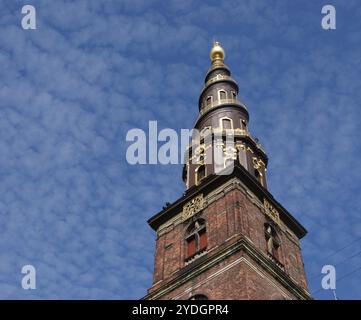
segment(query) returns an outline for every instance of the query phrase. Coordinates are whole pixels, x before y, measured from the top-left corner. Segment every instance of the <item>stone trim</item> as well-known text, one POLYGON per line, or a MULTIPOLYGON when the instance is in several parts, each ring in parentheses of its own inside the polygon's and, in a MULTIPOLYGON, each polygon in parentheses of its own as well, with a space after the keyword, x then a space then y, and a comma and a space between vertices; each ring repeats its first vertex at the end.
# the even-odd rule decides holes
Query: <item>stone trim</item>
MULTIPOLYGON (((261 212, 267 217, 269 217, 264 206, 264 203, 261 202, 256 195, 255 195, 245 186, 243 182, 236 177, 234 177, 208 194, 208 195, 203 198, 203 203, 202 210, 206 209, 209 205, 218 200, 222 198, 228 193, 234 190, 238 190, 242 192, 250 201, 253 204, 260 209, 261 212)), ((183 223, 183 210, 176 215, 168 221, 159 227, 157 231, 157 235, 160 236, 170 231, 169 229, 171 226, 176 227, 178 224, 183 223)), ((279 219, 278 225, 285 236, 291 241, 300 249, 300 245, 297 236, 293 234, 285 224, 279 219)), ((198 194, 194 199, 199 196, 198 194)))
POLYGON ((142 299, 151 300, 159 299, 166 294, 178 288, 182 285, 234 254, 242 250, 248 254, 253 260, 276 279, 286 289, 298 299, 305 300, 312 299, 310 294, 274 263, 266 256, 262 253, 250 242, 246 238, 242 237, 237 242, 220 250, 213 255, 204 256, 200 263, 196 263, 193 268, 189 268, 183 273, 181 269, 176 277, 165 283, 159 288, 142 299))

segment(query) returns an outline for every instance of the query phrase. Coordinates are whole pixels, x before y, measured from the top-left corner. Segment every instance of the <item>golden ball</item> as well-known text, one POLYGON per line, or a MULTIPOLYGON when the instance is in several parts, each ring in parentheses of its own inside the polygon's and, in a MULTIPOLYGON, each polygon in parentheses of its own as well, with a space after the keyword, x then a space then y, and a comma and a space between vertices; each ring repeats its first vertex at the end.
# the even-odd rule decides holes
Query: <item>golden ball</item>
POLYGON ((225 56, 225 52, 223 48, 220 46, 219 42, 215 42, 210 52, 210 57, 212 61, 217 60, 224 60, 225 56))

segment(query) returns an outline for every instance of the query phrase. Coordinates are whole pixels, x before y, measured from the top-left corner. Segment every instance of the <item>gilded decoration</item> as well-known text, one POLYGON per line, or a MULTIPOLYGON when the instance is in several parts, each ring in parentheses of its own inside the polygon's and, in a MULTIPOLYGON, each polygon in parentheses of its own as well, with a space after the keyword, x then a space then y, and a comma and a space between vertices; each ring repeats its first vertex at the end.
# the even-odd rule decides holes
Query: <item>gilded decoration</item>
POLYGON ((255 169, 259 169, 263 166, 262 165, 264 166, 264 162, 256 157, 254 157, 252 158, 253 162, 253 166, 255 169))
POLYGON ((203 209, 204 203, 204 201, 203 194, 200 194, 188 202, 183 206, 182 219, 184 221, 188 219, 198 212, 203 209))
POLYGON ((266 215, 268 216, 278 224, 280 223, 280 220, 278 211, 265 199, 264 200, 264 206, 266 215))

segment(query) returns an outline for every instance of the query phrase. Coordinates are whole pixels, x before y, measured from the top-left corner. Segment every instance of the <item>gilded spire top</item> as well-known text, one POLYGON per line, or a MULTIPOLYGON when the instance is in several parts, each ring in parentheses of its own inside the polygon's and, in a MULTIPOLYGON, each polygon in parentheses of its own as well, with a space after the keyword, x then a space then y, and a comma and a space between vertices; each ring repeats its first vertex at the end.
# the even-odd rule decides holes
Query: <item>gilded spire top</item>
POLYGON ((210 52, 210 58, 212 62, 212 64, 219 63, 223 63, 225 56, 225 52, 223 48, 221 46, 219 42, 215 41, 214 40, 213 46, 210 52))

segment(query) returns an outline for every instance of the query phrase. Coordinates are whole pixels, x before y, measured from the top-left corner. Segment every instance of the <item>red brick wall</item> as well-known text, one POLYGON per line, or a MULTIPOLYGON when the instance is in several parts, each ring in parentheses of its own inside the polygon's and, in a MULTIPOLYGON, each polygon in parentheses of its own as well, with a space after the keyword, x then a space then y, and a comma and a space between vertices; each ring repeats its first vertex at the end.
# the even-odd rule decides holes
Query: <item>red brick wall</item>
POLYGON ((213 267, 169 293, 164 295, 161 299, 188 299, 192 296, 198 294, 206 295, 209 299, 230 300, 239 300, 246 299, 250 300, 265 299, 294 299, 295 297, 274 280, 271 280, 272 276, 254 263, 251 258, 239 251, 238 253, 228 258, 221 263, 213 267), (236 261, 243 256, 254 267, 249 266, 246 261, 241 261, 218 275, 214 274, 221 271, 225 267, 236 261), (262 277, 258 272, 262 272, 262 277), (258 269, 255 272, 254 268, 258 269))
MULTIPOLYGON (((245 235, 261 251, 266 253, 266 242, 264 230, 264 224, 267 220, 264 214, 241 190, 233 189, 206 207, 200 215, 206 222, 208 240, 207 251, 214 252, 229 242, 231 237, 237 235, 245 235)), ((280 295, 279 291, 270 288, 267 282, 243 263, 241 263, 208 284, 202 286, 203 293, 214 292, 208 296, 213 299, 227 298, 232 299, 265 298, 269 299, 273 295, 280 295), (226 289, 234 290, 229 293, 226 289), (247 290, 245 290, 245 283, 247 283, 247 290)), ((167 231, 158 237, 156 247, 153 287, 148 292, 152 292, 161 286, 165 282, 171 279, 174 272, 185 266, 185 244, 184 237, 189 221, 168 227, 167 231)), ((286 273, 296 281, 303 288, 307 289, 307 285, 298 240, 294 240, 281 230, 278 234, 281 242, 280 251, 280 262, 284 265, 286 273)), ((208 271, 191 281, 193 285, 208 275, 208 271)), ((165 297, 169 298, 177 295, 184 288, 180 288, 165 297)), ((225 261, 221 264, 226 264, 230 261, 225 261)), ((192 285, 187 283, 183 287, 192 285)))

